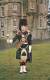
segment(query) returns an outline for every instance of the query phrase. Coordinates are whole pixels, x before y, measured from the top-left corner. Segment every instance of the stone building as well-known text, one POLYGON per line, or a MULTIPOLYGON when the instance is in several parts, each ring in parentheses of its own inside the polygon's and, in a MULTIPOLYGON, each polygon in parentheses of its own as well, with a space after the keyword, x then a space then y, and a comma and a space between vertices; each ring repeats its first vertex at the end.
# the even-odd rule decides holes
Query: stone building
POLYGON ((48 6, 48 0, 4 0, 0 0, 0 37, 5 37, 6 39, 6 35, 11 35, 8 37, 12 38, 14 35, 15 30, 16 30, 19 25, 19 20, 21 16, 22 11, 22 7, 21 2, 22 1, 24 2, 23 9, 24 7, 23 12, 24 14, 22 15, 26 16, 28 23, 28 25, 32 32, 33 38, 34 39, 47 39, 48 37, 47 21, 48 6))
POLYGON ((17 29, 19 21, 21 14, 21 2, 20 4, 19 0, 0 0, 0 37, 2 37, 7 38, 5 37, 9 36, 9 38, 13 38, 15 30, 17 29))
POLYGON ((47 39, 48 37, 48 33, 47 24, 47 20, 48 6, 48 0, 28 0, 28 14, 27 15, 28 19, 28 23, 30 23, 29 26, 31 26, 32 29, 33 39, 47 39))

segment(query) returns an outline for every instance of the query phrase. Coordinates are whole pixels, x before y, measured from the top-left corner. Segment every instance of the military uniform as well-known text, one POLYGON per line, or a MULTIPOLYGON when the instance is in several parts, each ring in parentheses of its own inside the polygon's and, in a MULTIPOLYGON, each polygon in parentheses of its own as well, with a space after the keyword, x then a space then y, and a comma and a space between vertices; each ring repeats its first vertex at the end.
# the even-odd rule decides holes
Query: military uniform
MULTIPOLYGON (((22 19, 21 21, 20 19, 19 25, 20 35, 19 33, 17 34, 16 35, 13 40, 13 42, 17 40, 18 39, 20 43, 20 46, 16 53, 16 59, 20 59, 20 73, 27 72, 26 67, 27 60, 32 61, 32 57, 31 48, 32 40, 32 36, 30 32, 29 33, 29 29, 28 31, 26 30, 27 24, 27 20, 26 19, 22 19)), ((17 44, 17 46, 18 46, 18 45, 17 44)))

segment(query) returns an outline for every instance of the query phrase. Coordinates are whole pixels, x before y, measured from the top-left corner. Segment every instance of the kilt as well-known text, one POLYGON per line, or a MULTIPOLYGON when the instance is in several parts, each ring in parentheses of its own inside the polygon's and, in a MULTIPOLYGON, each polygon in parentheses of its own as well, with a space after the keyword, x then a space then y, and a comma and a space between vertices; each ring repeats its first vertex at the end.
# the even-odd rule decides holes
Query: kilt
MULTIPOLYGON (((21 53, 23 46, 22 44, 21 48, 19 48, 16 52, 16 59, 21 59, 21 53)), ((27 54, 28 52, 28 45, 24 45, 25 50, 26 48, 27 54)))
MULTIPOLYGON (((32 62, 32 52, 29 53, 29 46, 25 47, 27 46, 24 47, 26 49, 27 53, 27 60, 27 61, 32 62)), ((16 59, 21 59, 21 58, 22 57, 22 60, 24 58, 26 58, 25 56, 22 56, 21 57, 21 53, 22 49, 20 47, 16 52, 16 59)), ((21 47, 23 48, 23 46, 21 47)))

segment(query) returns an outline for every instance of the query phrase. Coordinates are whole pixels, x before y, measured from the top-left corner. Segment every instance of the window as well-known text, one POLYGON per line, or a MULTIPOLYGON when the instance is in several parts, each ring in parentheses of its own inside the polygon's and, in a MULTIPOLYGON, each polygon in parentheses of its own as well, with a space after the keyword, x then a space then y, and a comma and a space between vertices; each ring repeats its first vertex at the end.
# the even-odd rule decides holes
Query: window
POLYGON ((1 27, 4 27, 3 23, 2 25, 1 23, 1 27))
POLYGON ((12 15, 17 15, 17 16, 21 14, 21 4, 19 3, 13 3, 12 6, 12 15))
POLYGON ((2 12, 2 16, 4 16, 4 7, 1 7, 2 12))
POLYGON ((36 0, 36 4, 37 2, 37 0, 36 0))
POLYGON ((17 25, 17 21, 16 18, 13 18, 13 26, 16 26, 17 25))
POLYGON ((18 9, 18 7, 16 3, 13 3, 12 9, 13 13, 12 11, 13 15, 17 15, 18 9))
POLYGON ((4 36, 4 31, 2 31, 2 36, 4 36))
POLYGON ((42 19, 40 15, 40 27, 42 27, 42 19))
POLYGON ((1 27, 4 27, 4 19, 1 19, 1 27))
POLYGON ((30 3, 32 8, 33 8, 33 0, 30 2, 32 3, 30 3))
POLYGON ((13 2, 12 10, 13 8, 13 13, 16 13, 18 9, 17 8, 17 4, 16 3, 14 4, 13 2))
POLYGON ((49 4, 48 3, 48 0, 45 0, 45 5, 49 4))
POLYGON ((44 3, 43 2, 43 0, 40 0, 40 4, 44 3))
POLYGON ((46 4, 46 0, 45 1, 45 6, 46 4))
POLYGON ((3 0, 0 0, 1 1, 3 0))

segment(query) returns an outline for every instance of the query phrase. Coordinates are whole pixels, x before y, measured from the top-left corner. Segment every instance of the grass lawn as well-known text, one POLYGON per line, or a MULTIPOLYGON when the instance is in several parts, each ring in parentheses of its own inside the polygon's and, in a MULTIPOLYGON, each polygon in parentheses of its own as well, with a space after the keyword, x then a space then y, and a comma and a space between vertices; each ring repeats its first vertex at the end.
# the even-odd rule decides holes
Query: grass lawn
POLYGON ((24 74, 20 74, 19 71, 19 60, 16 60, 16 49, 14 48, 8 49, 10 50, 0 51, 0 80, 50 80, 50 42, 46 42, 48 43, 44 43, 34 44, 32 48, 33 57, 32 55, 33 58, 32 63, 28 63, 27 65, 28 69, 28 73, 24 74))

